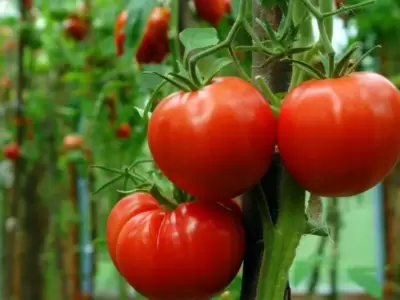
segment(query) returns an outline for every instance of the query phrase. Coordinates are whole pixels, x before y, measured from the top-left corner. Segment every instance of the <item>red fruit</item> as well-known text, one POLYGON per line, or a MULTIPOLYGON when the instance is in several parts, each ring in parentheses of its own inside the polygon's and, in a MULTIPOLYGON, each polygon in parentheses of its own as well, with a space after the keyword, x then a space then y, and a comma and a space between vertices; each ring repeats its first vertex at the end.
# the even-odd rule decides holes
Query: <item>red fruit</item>
POLYGON ((129 124, 127 123, 122 123, 118 128, 116 134, 118 138, 125 139, 130 137, 131 133, 131 128, 129 124))
POLYGON ((141 192, 132 194, 120 200, 113 208, 108 218, 106 236, 108 249, 110 256, 121 275, 140 293, 148 299, 171 300, 209 299, 224 288, 235 278, 243 260, 245 241, 245 235, 241 219, 235 210, 215 202, 205 201, 182 202, 174 211, 163 209, 151 194, 141 192))
POLYGON ((226 198, 230 199, 240 194, 258 182, 268 169, 274 153, 276 140, 276 120, 268 103, 258 89, 246 81, 235 77, 226 77, 216 79, 210 84, 199 90, 186 93, 181 91, 170 95, 160 102, 155 109, 149 121, 148 132, 148 144, 153 157, 160 169, 169 180, 188 193, 202 198, 226 198))
POLYGON ((202 19, 211 24, 212 26, 217 27, 219 23, 223 16, 231 10, 231 4, 229 0, 194 0, 194 2, 198 16, 202 19))
POLYGON ((86 21, 79 17, 75 15, 72 15, 65 20, 63 25, 64 29, 66 35, 77 41, 81 41, 82 40, 88 35, 89 27, 87 21, 86 21))
MULTIPOLYGON (((143 36, 136 53, 136 59, 139 64, 154 63, 161 63, 169 52, 168 29, 169 25, 170 13, 166 8, 160 7, 154 7, 150 14, 145 27, 143 36)), ((128 11, 123 11, 117 19, 114 34, 117 55, 120 56, 124 53, 124 47, 125 37, 124 28, 128 15, 128 11)))
POLYGON ((319 196, 336 197, 352 196, 363 192, 375 186, 388 174, 395 165, 400 155, 400 92, 389 80, 378 74, 367 72, 358 72, 339 78, 307 81, 294 88, 286 97, 282 103, 278 121, 278 144, 281 157, 284 166, 297 182, 310 192, 319 196))
POLYGON ((19 146, 17 143, 13 142, 10 142, 3 150, 3 155, 8 159, 13 161, 17 160, 20 156, 21 155, 21 151, 19 146))

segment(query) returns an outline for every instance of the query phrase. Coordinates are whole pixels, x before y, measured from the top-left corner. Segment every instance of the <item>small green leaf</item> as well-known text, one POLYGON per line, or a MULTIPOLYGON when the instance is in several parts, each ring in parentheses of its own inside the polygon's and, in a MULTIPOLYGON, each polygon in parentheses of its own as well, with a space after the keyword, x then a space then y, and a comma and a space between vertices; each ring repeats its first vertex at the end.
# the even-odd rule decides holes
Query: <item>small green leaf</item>
MULTIPOLYGON (((144 109, 134 106, 134 108, 133 106, 134 110, 136 110, 142 119, 144 116, 144 111, 145 113, 144 109)), ((150 111, 147 115, 148 120, 151 116, 152 114, 150 111)))
POLYGON ((179 34, 179 38, 184 46, 187 53, 193 50, 203 48, 209 47, 217 44, 219 41, 217 30, 214 28, 187 28, 179 34))
POLYGON ((350 279, 355 283, 364 289, 369 294, 374 297, 381 298, 382 296, 382 287, 377 278, 376 274, 370 270, 368 270, 361 268, 350 268, 346 271, 350 279))
POLYGON ((206 78, 206 84, 210 82, 217 73, 225 67, 233 63, 233 60, 230 58, 225 57, 217 59, 213 62, 213 65, 207 72, 204 77, 206 78))

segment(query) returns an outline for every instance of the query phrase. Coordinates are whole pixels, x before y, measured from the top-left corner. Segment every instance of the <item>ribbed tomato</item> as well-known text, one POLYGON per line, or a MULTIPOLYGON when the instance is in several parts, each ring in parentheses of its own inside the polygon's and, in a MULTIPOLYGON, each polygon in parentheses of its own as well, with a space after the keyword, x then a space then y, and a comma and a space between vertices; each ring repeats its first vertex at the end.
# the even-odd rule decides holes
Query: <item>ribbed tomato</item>
MULTIPOLYGON (((136 54, 136 61, 141 64, 152 63, 161 63, 169 52, 168 30, 170 17, 170 13, 168 9, 161 7, 154 7, 151 12, 147 20, 143 35, 136 54)), ((123 54, 124 52, 125 35, 124 30, 128 15, 128 11, 124 11, 117 17, 114 36, 117 54, 119 56, 123 54)))
POLYGON ((293 89, 283 101, 278 120, 278 144, 283 164, 296 181, 312 193, 322 196, 350 196, 364 192, 377 184, 389 173, 396 163, 400 154, 400 93, 390 81, 378 74, 366 72, 358 72, 338 79, 314 80, 308 81, 293 89))
POLYGON ((156 163, 167 178, 183 190, 193 195, 208 198, 232 198, 240 194, 258 182, 265 173, 269 166, 275 149, 276 125, 275 118, 266 100, 256 87, 244 80, 234 77, 217 78, 209 85, 197 91, 187 93, 179 92, 172 94, 160 102, 154 111, 149 121, 148 132, 148 141, 150 150, 156 163))
POLYGON ((136 290, 148 299, 157 300, 171 300, 208 299, 226 287, 235 277, 243 261, 245 237, 241 218, 235 209, 229 209, 230 205, 222 205, 216 202, 202 201, 185 202, 181 204, 173 211, 162 208, 150 194, 141 192, 126 196, 118 202, 110 213, 107 223, 107 244, 110 255, 114 263, 121 274, 136 290))
POLYGON ((199 17, 212 25, 212 26, 217 27, 219 23, 223 16, 231 10, 231 0, 194 0, 196 11, 199 17))

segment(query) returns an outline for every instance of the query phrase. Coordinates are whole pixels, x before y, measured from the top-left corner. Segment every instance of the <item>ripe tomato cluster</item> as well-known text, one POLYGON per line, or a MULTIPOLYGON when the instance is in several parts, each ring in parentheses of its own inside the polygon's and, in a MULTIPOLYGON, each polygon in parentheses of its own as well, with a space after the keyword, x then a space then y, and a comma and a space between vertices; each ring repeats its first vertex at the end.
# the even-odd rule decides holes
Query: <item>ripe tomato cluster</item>
MULTIPOLYGON (((168 9, 163 7, 154 7, 150 13, 145 26, 144 32, 136 53, 136 59, 139 64, 157 63, 161 63, 165 58, 169 52, 168 29, 170 17, 170 13, 168 9)), ((128 11, 124 11, 117 17, 115 28, 114 37, 117 55, 120 56, 124 53, 124 47, 126 34, 125 33, 125 26, 128 16, 128 11)))

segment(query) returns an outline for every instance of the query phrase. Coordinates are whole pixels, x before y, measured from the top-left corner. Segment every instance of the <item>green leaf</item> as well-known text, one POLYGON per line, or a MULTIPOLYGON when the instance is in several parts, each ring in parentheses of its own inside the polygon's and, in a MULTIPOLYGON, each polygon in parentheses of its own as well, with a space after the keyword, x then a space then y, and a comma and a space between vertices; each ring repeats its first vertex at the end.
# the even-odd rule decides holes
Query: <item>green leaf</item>
POLYGON ((193 50, 203 48, 209 47, 217 44, 219 41, 217 30, 214 28, 187 28, 179 34, 179 38, 184 46, 187 53, 193 50))
POLYGON ((147 19, 153 7, 157 4, 157 0, 130 0, 127 10, 128 12, 128 16, 127 21, 125 25, 125 29, 126 37, 124 48, 126 49, 125 53, 131 52, 131 49, 135 49, 137 45, 140 41, 142 34, 144 30, 147 19))
POLYGON ((374 297, 381 298, 382 298, 382 287, 377 278, 376 273, 371 270, 368 269, 355 267, 356 268, 349 268, 347 271, 348 277, 355 283, 359 286, 363 288, 367 293, 374 297))
POLYGON ((234 62, 233 61, 232 59, 227 57, 223 57, 223 58, 216 59, 213 63, 212 67, 207 71, 204 77, 206 78, 206 83, 209 83, 217 73, 225 67, 234 62))
MULTIPOLYGON (((145 113, 144 109, 134 106, 134 108, 133 106, 134 110, 136 110, 142 119, 144 116, 144 111, 145 113)), ((152 114, 150 111, 147 115, 148 118, 150 118, 152 114)))

